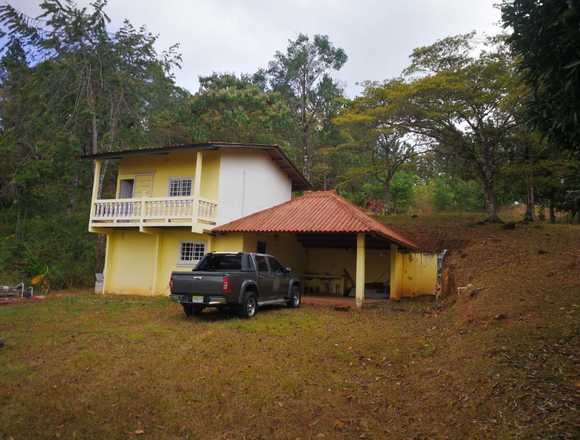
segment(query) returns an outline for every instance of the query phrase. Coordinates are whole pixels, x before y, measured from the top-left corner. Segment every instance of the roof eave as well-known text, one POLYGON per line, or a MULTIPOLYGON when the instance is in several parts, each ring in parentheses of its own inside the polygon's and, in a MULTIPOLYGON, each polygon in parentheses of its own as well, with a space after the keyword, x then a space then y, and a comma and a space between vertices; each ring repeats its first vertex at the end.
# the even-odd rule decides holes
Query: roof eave
POLYGON ((414 251, 420 251, 420 249, 417 245, 413 243, 400 240, 382 233, 379 233, 375 231, 370 231, 383 239, 387 240, 396 244, 404 248, 414 251))
POLYGON ((116 160, 131 156, 146 155, 166 155, 173 152, 189 150, 216 150, 221 148, 228 149, 232 149, 236 148, 245 149, 266 150, 272 159, 270 152, 279 157, 281 162, 288 166, 281 166, 280 162, 277 166, 286 173, 292 182, 292 187, 293 191, 303 191, 312 189, 312 186, 281 148, 277 145, 273 144, 239 143, 217 142, 210 142, 208 143, 174 145, 155 148, 147 148, 83 155, 78 158, 82 160, 116 160))

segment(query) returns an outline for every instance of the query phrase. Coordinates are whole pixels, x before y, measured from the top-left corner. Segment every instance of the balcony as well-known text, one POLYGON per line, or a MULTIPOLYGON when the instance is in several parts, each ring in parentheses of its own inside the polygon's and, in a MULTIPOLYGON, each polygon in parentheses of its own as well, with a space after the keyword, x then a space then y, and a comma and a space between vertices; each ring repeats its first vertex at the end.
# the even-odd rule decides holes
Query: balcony
POLYGON ((190 226, 195 233, 216 225, 217 203, 206 199, 193 197, 177 197, 147 198, 115 199, 96 199, 92 205, 90 223, 91 228, 100 227, 140 227, 190 226))

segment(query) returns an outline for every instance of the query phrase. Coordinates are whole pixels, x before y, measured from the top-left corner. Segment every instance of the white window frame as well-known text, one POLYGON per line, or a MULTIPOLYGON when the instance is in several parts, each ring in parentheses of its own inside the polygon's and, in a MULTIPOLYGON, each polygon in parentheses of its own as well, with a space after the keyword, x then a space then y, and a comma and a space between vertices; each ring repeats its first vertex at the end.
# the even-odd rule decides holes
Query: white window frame
POLYGON ((190 176, 183 176, 179 177, 170 177, 168 180, 168 197, 191 197, 193 193, 193 178, 190 176), (177 185, 178 192, 182 192, 184 188, 183 187, 183 181, 189 181, 189 194, 179 194, 173 195, 171 194, 172 190, 172 185, 176 182, 182 182, 177 185))
POLYGON ((189 266, 197 264, 203 257, 207 252, 207 242, 203 240, 185 240, 180 242, 178 258, 178 265, 185 266, 189 266), (184 245, 188 245, 190 244, 192 245, 191 254, 192 259, 185 260, 183 259, 184 253, 184 245), (196 256, 196 245, 203 245, 203 250, 201 254, 198 252, 196 256))

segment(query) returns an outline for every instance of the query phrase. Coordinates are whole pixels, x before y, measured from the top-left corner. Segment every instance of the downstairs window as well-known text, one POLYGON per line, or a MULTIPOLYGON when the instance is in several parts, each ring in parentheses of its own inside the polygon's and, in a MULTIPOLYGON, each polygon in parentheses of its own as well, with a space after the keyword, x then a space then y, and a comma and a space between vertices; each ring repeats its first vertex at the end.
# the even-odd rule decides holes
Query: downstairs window
POLYGON ((206 243, 203 241, 183 241, 180 245, 180 251, 179 264, 184 265, 191 265, 195 264, 201 260, 205 254, 206 248, 206 243))

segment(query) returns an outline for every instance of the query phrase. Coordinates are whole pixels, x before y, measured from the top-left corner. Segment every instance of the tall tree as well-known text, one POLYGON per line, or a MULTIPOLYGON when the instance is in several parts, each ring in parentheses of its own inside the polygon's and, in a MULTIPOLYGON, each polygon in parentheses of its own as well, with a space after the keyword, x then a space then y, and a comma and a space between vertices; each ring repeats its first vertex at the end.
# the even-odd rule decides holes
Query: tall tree
POLYGON ((188 96, 186 92, 176 87, 171 74, 179 59, 174 48, 160 55, 155 49, 156 38, 143 28, 136 29, 127 21, 114 33, 108 27, 109 20, 105 12, 106 1, 98 0, 86 8, 79 8, 71 1, 44 0, 41 4, 42 13, 38 20, 28 17, 9 4, 0 6, 0 26, 5 44, 0 51, 0 157, 3 164, 0 193, 0 269, 32 274, 39 266, 50 265, 53 286, 61 286, 90 282, 95 268, 95 251, 101 249, 86 231, 89 196, 92 182, 90 164, 76 160, 79 155, 167 140, 187 139, 181 126, 170 122, 188 96))
POLYGON ((580 151, 580 56, 580 3, 572 0, 502 0, 501 7, 504 27, 512 32, 508 39, 513 51, 519 56, 519 66, 532 91, 528 106, 531 123, 550 136, 558 144, 565 145, 569 148, 580 151))
POLYGON ((514 71, 511 58, 498 39, 488 39, 486 50, 474 54, 473 41, 474 33, 443 39, 429 46, 416 49, 411 56, 411 65, 406 71, 407 81, 400 81, 397 86, 384 90, 392 118, 399 126, 410 134, 429 142, 441 160, 453 164, 454 168, 469 172, 482 184, 485 194, 488 217, 486 221, 495 222, 500 221, 498 214, 497 187, 501 172, 501 165, 507 151, 509 138, 517 124, 516 113, 521 92, 518 78, 514 71))
POLYGON ((89 153, 113 149, 122 144, 133 144, 143 142, 159 100, 159 86, 163 83, 165 96, 173 96, 175 87, 170 76, 171 69, 178 65, 180 58, 175 45, 166 52, 158 54, 154 46, 157 38, 143 28, 137 29, 127 21, 114 34, 108 31, 109 18, 105 12, 107 0, 97 0, 91 4, 91 9, 77 7, 73 1, 45 0, 40 5, 43 12, 36 20, 30 19, 9 4, 0 6, 0 26, 10 42, 17 40, 34 56, 34 60, 40 64, 49 64, 51 68, 39 68, 35 71, 43 70, 42 82, 53 90, 47 97, 46 108, 54 109, 68 105, 65 122, 70 130, 78 130, 81 137, 87 132, 84 152, 89 153))
POLYGON ((278 93, 265 90, 262 83, 249 76, 245 75, 238 77, 232 74, 214 74, 200 78, 200 89, 190 100, 192 119, 191 128, 193 140, 205 142, 210 140, 267 143, 275 143, 287 147, 287 138, 294 126, 291 112, 285 100, 278 93))
POLYGON ((385 98, 390 87, 397 81, 377 87, 373 82, 367 84, 361 96, 354 99, 351 103, 334 121, 342 130, 344 141, 338 148, 341 152, 345 153, 345 162, 349 158, 355 162, 342 178, 358 178, 362 176, 376 180, 381 186, 383 190, 383 202, 385 214, 393 211, 392 184, 396 174, 402 166, 412 160, 416 155, 415 148, 404 137, 404 133, 399 129, 389 113, 385 98))
POLYGON ((315 35, 312 41, 308 35, 299 34, 296 40, 291 40, 285 52, 276 52, 266 71, 259 72, 264 78, 272 89, 282 94, 287 100, 294 114, 299 132, 298 143, 301 144, 303 172, 308 179, 312 178, 313 137, 323 129, 336 109, 336 102, 342 95, 342 89, 334 79, 330 76, 331 72, 340 70, 347 60, 347 56, 343 49, 335 47, 326 35, 315 35))

